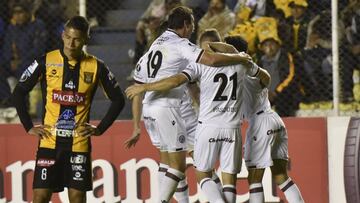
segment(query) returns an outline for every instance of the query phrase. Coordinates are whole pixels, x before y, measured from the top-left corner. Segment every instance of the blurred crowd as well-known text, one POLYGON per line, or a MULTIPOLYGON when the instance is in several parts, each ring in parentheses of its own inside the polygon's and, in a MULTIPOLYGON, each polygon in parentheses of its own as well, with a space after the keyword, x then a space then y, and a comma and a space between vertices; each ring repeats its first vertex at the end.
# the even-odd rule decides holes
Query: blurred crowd
MULTIPOLYGON (((166 21, 167 15, 172 8, 181 5, 185 5, 193 9, 196 25, 191 41, 197 44, 199 35, 207 29, 214 28, 220 32, 222 38, 231 35, 240 35, 248 42, 249 52, 257 63, 267 70, 271 74, 272 80, 269 90, 269 97, 274 108, 281 116, 295 116, 298 110, 327 109, 333 109, 332 61, 331 0, 157 0, 153 0, 139 20, 136 27, 136 41, 134 46, 135 54, 133 62, 135 64, 157 36, 166 28, 166 21)), ((24 70, 34 59, 47 51, 55 49, 61 46, 61 35, 65 21, 78 13, 78 2, 67 0, 1 0, 0 5, 0 108, 7 108, 12 106, 9 97, 11 92, 24 70)), ((360 92, 359 77, 354 77, 356 70, 360 70, 360 0, 344 0, 338 1, 339 13, 339 24, 338 28, 340 52, 340 110, 353 111, 360 111, 360 92)), ((104 15, 108 9, 116 9, 122 1, 88 0, 87 5, 88 18, 92 26, 101 26, 105 24, 104 15)), ((32 116, 38 116, 37 104, 40 100, 39 89, 35 88, 30 95, 29 109, 32 116)))
MULTIPOLYGON (((248 52, 253 56, 254 60, 271 74, 272 80, 269 90, 269 97, 273 107, 281 116, 295 116, 298 110, 309 110, 320 109, 327 110, 333 108, 332 59, 331 2, 327 0, 217 0, 190 1, 169 0, 153 0, 149 7, 140 20, 136 29, 135 63, 163 29, 161 24, 166 18, 167 13, 174 7, 180 5, 185 5, 192 8, 195 16, 196 28, 191 41, 197 43, 197 38, 205 29, 216 28, 220 33, 222 38, 233 35, 239 35, 248 42, 249 48, 248 52)), ((347 111, 360 111, 360 91, 358 81, 353 81, 354 71, 359 69, 360 27, 360 0, 355 0, 338 1, 339 13, 339 24, 338 28, 340 52, 340 110, 347 111)))

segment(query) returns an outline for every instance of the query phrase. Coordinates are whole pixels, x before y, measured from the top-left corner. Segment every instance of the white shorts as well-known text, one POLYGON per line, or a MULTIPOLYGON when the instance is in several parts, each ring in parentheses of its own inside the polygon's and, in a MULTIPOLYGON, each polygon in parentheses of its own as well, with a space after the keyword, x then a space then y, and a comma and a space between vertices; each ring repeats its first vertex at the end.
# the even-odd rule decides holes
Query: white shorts
POLYGON ((288 138, 286 129, 284 124, 282 120, 278 114, 274 112, 265 112, 258 115, 254 115, 249 121, 249 126, 246 132, 246 137, 244 149, 244 157, 247 168, 264 168, 269 167, 273 165, 273 159, 281 159, 288 160, 288 138))
POLYGON ((144 104, 143 107, 143 117, 145 126, 150 138, 153 145, 158 148, 162 151, 174 152, 187 150, 187 136, 185 128, 185 123, 181 116, 179 108, 165 107, 158 106, 154 105, 144 104))
POLYGON ((222 171, 231 174, 236 174, 240 172, 242 160, 242 144, 241 133, 240 128, 221 128, 209 125, 201 124, 199 122, 196 132, 195 136, 194 159, 194 165, 198 171, 208 172, 214 169, 215 164, 218 159, 220 160, 220 167, 222 171))
POLYGON ((189 151, 193 151, 194 147, 194 143, 196 127, 198 122, 198 118, 196 113, 193 107, 190 103, 186 103, 186 104, 180 106, 181 115, 185 122, 185 124, 187 135, 187 139, 188 149, 189 151))

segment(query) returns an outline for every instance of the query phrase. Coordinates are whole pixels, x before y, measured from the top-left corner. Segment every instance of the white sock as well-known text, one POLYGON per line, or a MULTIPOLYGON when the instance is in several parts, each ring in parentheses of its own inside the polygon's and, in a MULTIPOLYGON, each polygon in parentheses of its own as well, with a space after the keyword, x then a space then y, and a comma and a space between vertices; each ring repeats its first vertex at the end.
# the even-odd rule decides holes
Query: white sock
POLYGON ((166 173, 165 176, 162 181, 160 191, 160 202, 168 202, 171 198, 175 192, 176 188, 177 188, 178 182, 185 178, 185 174, 175 169, 171 168, 169 168, 166 173))
POLYGON ((236 187, 233 185, 224 185, 223 187, 223 191, 225 198, 226 202, 229 203, 235 203, 236 201, 236 187))
POLYGON ((249 199, 249 203, 263 203, 264 201, 264 195, 262 183, 251 183, 249 187, 250 198, 249 199))
POLYGON ((158 176, 158 187, 159 197, 160 195, 160 191, 162 186, 162 182, 165 176, 167 169, 168 171, 169 166, 165 164, 161 163, 159 163, 158 176))
POLYGON ((288 202, 293 203, 304 203, 304 201, 302 197, 299 189, 296 184, 292 181, 290 177, 285 181, 285 182, 279 185, 279 188, 284 192, 285 196, 288 201, 288 202))
POLYGON ((225 203, 225 201, 222 197, 221 193, 219 192, 216 184, 212 179, 208 178, 203 178, 199 184, 201 189, 204 193, 209 201, 209 202, 214 203, 225 203))
POLYGON ((216 173, 217 172, 213 172, 212 179, 217 185, 218 190, 222 193, 223 193, 223 189, 222 184, 220 179, 216 173))
POLYGON ((174 196, 178 203, 189 203, 189 193, 188 186, 186 178, 179 182, 175 193, 174 196))

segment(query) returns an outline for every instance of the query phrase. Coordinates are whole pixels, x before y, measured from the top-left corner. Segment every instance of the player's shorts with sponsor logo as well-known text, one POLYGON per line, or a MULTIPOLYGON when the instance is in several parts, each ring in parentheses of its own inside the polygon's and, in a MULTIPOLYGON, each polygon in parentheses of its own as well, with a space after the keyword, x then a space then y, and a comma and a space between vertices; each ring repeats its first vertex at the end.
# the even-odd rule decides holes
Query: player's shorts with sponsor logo
POLYGON ((33 187, 34 189, 38 189, 43 188, 50 189, 54 192, 60 192, 64 190, 64 187, 76 189, 82 191, 87 191, 92 190, 92 174, 91 159, 90 152, 74 152, 57 148, 55 149, 39 148, 37 152, 34 176, 33 187))
POLYGON ((149 135, 153 145, 158 148, 162 151, 174 152, 187 150, 187 137, 184 119, 181 117, 180 108, 166 107, 148 104, 143 104, 143 118, 146 129, 149 135))
POLYGON ((180 108, 182 118, 184 119, 185 123, 186 130, 187 134, 187 141, 188 151, 193 151, 194 149, 194 143, 196 127, 198 122, 198 119, 197 114, 191 103, 184 103, 186 104, 182 104, 180 108))
POLYGON ((222 171, 231 174, 236 174, 240 172, 242 160, 242 141, 240 128, 221 128, 217 126, 212 125, 202 124, 200 121, 197 127, 195 136, 194 157, 194 165, 198 171, 207 172, 212 171, 215 166, 216 161, 219 160, 220 162, 220 167, 222 171))
POLYGON ((273 165, 273 159, 281 159, 288 160, 288 137, 286 129, 284 124, 278 113, 272 112, 261 112, 252 116, 249 120, 249 126, 246 133, 246 137, 244 149, 244 157, 247 168, 264 168, 269 167, 273 165))

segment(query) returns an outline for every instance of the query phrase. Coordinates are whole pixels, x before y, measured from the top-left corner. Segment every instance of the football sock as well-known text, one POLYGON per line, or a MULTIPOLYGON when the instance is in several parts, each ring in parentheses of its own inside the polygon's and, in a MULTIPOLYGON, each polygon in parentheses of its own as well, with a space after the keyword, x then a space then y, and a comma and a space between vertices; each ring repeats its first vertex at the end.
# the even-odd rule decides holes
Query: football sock
POLYGON ((201 189, 204 193, 209 201, 209 202, 214 203, 225 203, 225 200, 223 199, 221 194, 217 187, 216 183, 210 178, 205 178, 201 180, 199 184, 201 189))
POLYGON ((289 203, 304 203, 304 201, 302 197, 299 189, 296 184, 292 181, 290 177, 289 177, 285 182, 279 185, 279 188, 284 192, 285 196, 289 203))
POLYGON ((223 187, 223 191, 225 198, 226 202, 229 203, 235 203, 236 201, 236 187, 233 185, 224 185, 223 187))
POLYGON ((249 203, 263 203, 264 201, 264 195, 262 183, 251 183, 249 187, 250 198, 249 199, 249 203))
POLYGON ((189 203, 189 193, 188 186, 186 178, 179 182, 175 193, 174 196, 178 203, 189 203))
POLYGON ((177 170, 169 167, 162 181, 160 191, 160 202, 168 202, 171 198, 175 192, 176 189, 179 181, 183 180, 185 178, 185 174, 177 170))

